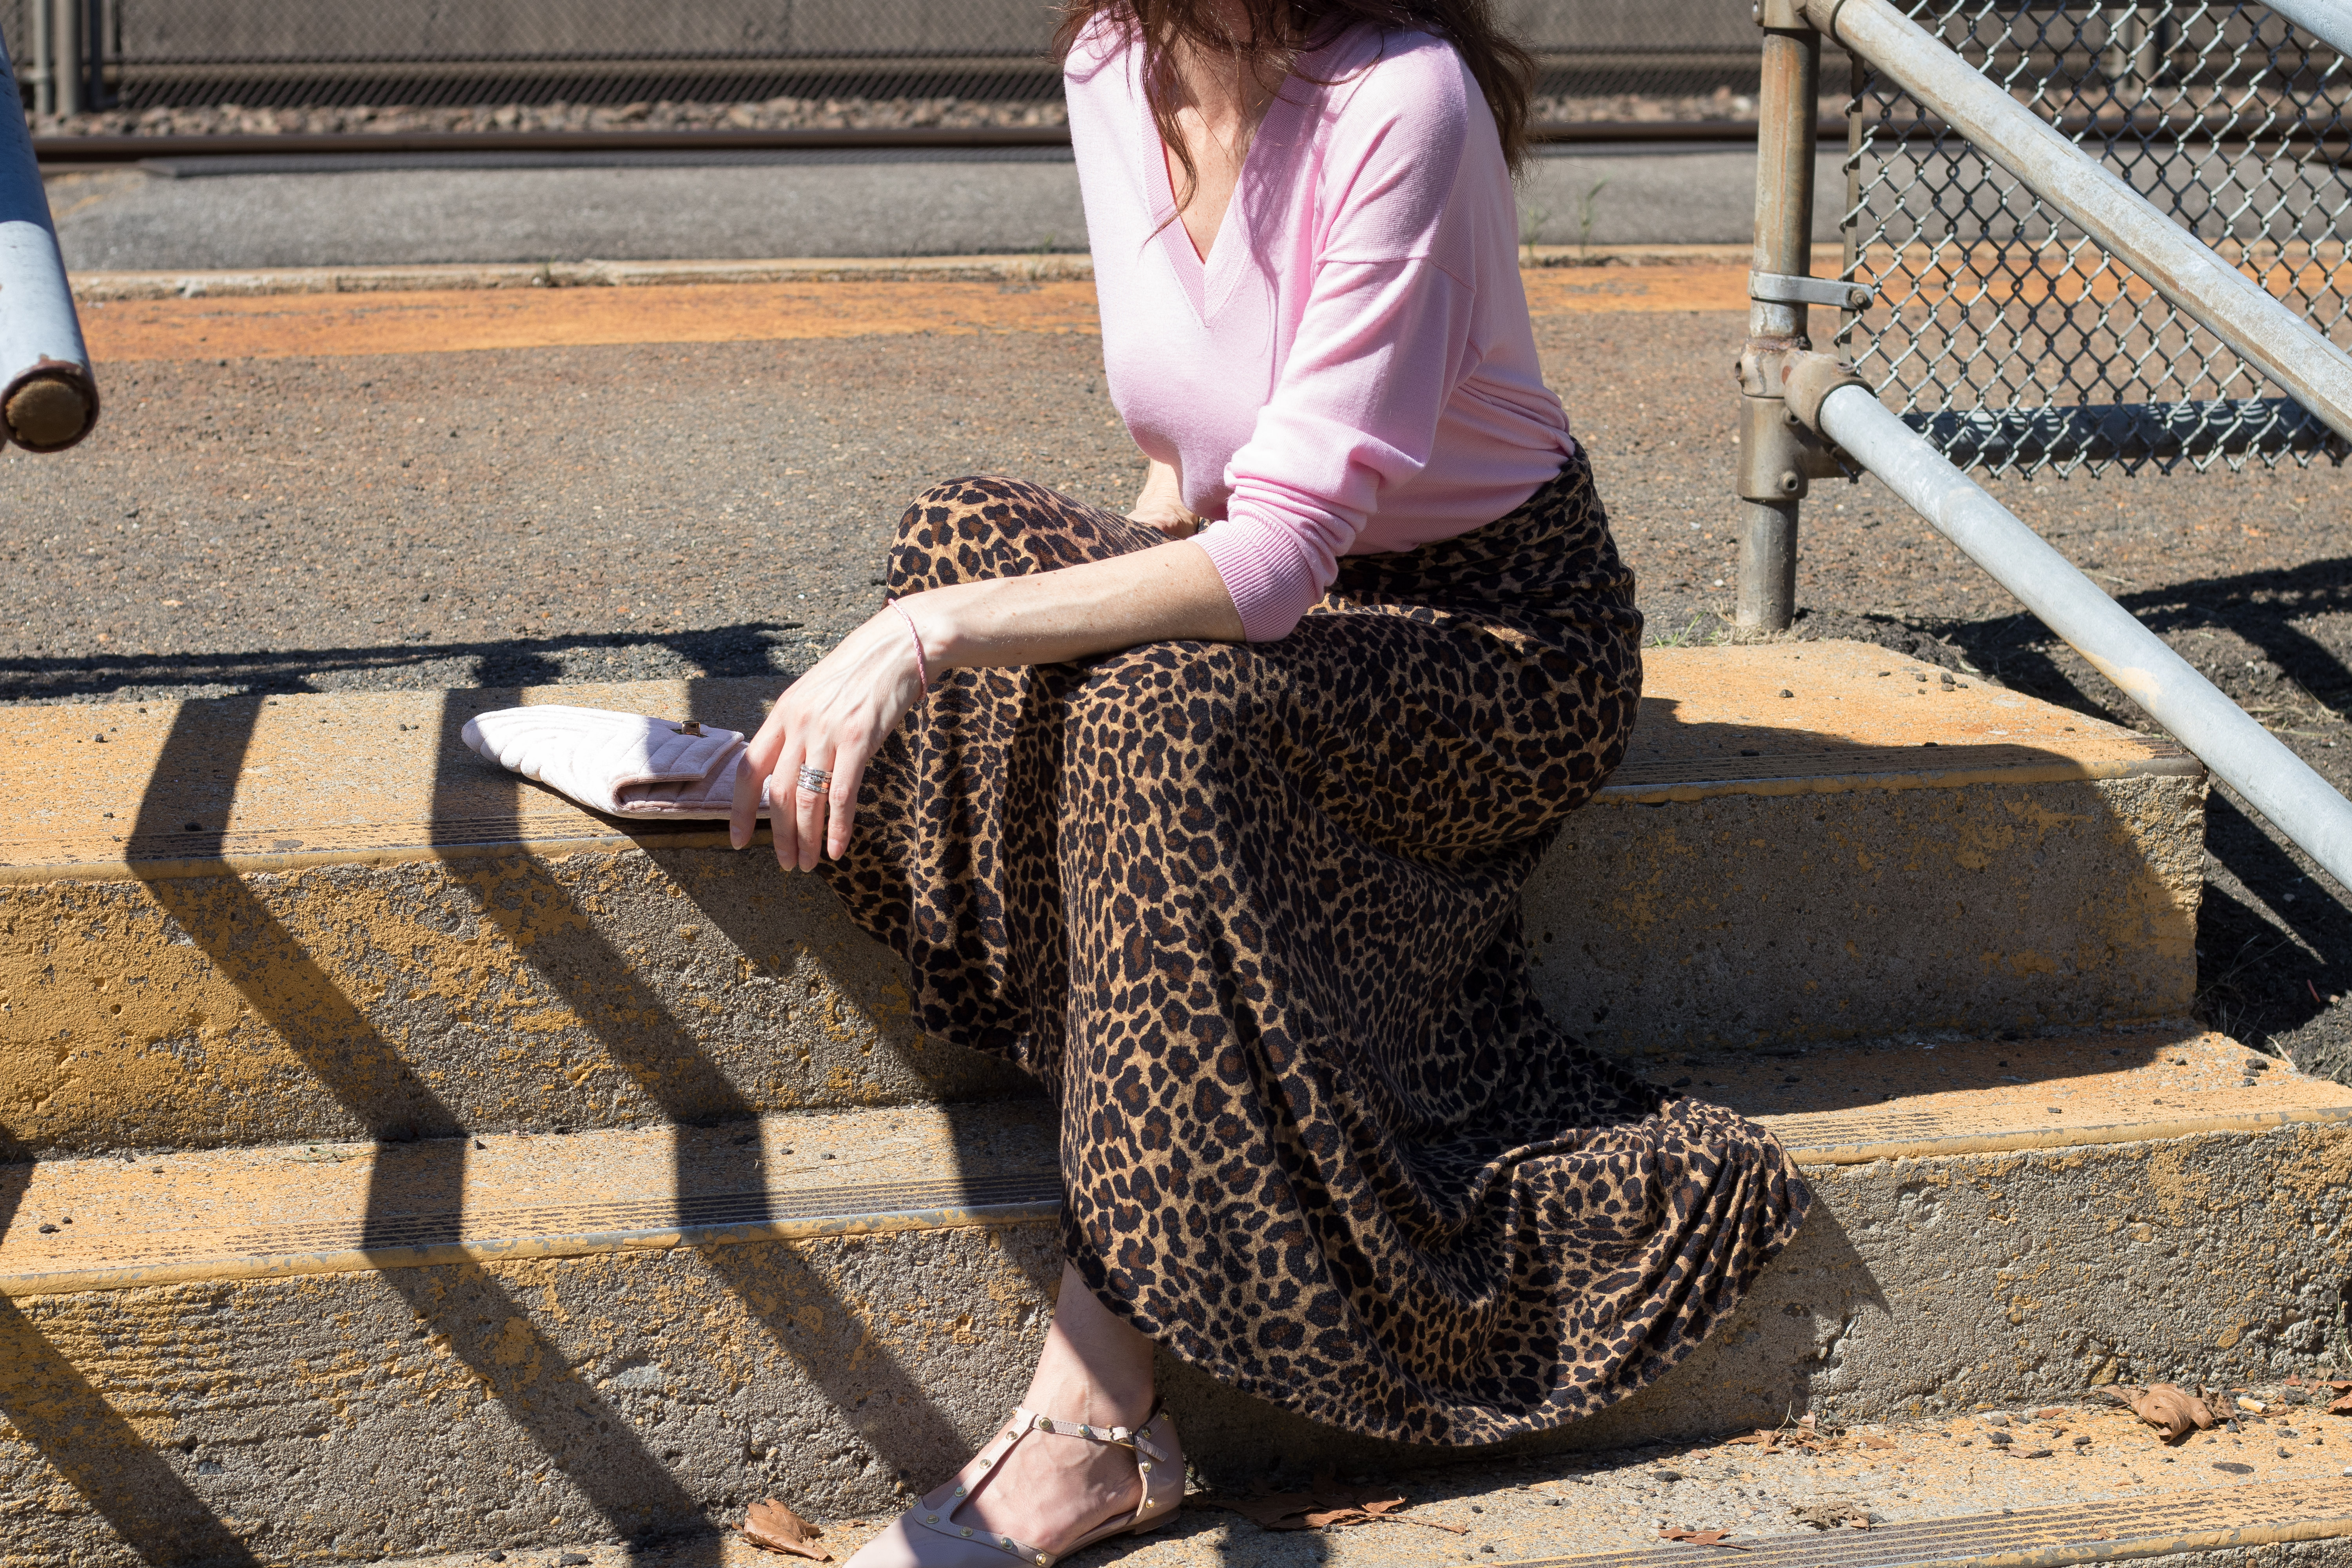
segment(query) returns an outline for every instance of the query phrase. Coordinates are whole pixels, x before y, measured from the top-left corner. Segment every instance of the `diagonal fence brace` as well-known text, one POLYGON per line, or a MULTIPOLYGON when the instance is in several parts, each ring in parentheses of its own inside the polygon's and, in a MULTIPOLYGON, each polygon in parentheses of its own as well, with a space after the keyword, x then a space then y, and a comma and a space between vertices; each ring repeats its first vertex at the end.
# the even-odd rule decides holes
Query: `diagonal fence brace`
POLYGON ((2352 890, 2352 803, 2045 542, 1872 395, 1846 366, 1828 355, 1793 350, 1778 365, 1789 412, 1877 478, 1989 574, 2323 868, 2343 889, 2352 890))

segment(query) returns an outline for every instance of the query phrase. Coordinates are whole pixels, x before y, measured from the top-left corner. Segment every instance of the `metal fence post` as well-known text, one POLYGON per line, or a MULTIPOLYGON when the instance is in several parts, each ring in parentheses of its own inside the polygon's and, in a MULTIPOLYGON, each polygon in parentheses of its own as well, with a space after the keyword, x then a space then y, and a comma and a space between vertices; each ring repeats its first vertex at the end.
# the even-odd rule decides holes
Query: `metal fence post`
POLYGON ((31 110, 38 116, 55 112, 55 93, 51 65, 50 29, 51 11, 47 0, 37 0, 26 8, 29 35, 26 61, 18 69, 19 81, 32 89, 31 110))
POLYGON ((1809 348, 1805 290, 1771 280, 1805 279, 1810 273, 1821 39, 1796 0, 1758 0, 1754 16, 1765 32, 1762 54, 1749 339, 1740 362, 1739 478, 1740 512, 1735 621, 1740 627, 1785 630, 1793 620, 1799 509, 1812 469, 1807 434, 1787 418, 1776 378, 1762 374, 1759 366, 1785 350, 1809 348))
POLYGON ((81 35, 78 0, 33 0, 36 5, 50 7, 48 68, 55 112, 60 115, 75 115, 83 108, 81 86, 81 35))

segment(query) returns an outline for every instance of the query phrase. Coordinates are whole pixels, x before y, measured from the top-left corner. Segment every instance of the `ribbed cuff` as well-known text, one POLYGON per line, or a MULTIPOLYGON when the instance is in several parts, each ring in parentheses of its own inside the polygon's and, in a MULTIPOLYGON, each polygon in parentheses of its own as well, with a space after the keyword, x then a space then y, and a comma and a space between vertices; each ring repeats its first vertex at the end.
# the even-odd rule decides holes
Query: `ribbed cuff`
POLYGON ((1227 520, 1209 527, 1192 539, 1209 555, 1234 602, 1247 641, 1274 641, 1286 635, 1322 594, 1312 562, 1295 539, 1277 526, 1253 520, 1227 520))

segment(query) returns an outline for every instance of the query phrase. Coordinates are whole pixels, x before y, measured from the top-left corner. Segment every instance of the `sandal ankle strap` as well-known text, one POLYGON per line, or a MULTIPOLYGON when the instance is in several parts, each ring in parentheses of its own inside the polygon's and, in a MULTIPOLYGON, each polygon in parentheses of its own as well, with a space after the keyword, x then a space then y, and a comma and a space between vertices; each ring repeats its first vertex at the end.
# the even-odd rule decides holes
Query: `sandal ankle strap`
POLYGON ((1161 1411, 1156 1405, 1151 1414, 1139 1427, 1103 1426, 1056 1419, 1022 1408, 1016 1408, 1010 1425, 1016 1430, 1034 1430, 1055 1436, 1071 1436, 1100 1444, 1130 1447, 1157 1460, 1168 1458, 1150 1436, 1150 1428, 1161 1411))
MULTIPOLYGON (((909 1519, 940 1534, 993 1548, 1036 1568, 1050 1568, 1058 1556, 1013 1537, 957 1522, 954 1514, 1020 1440, 1032 1432, 1078 1438, 1106 1446, 1127 1447, 1135 1453, 1144 1495, 1124 1528, 1140 1524, 1147 1517, 1168 1511, 1181 1501, 1183 1480, 1181 1471, 1152 1430, 1162 1423, 1163 1408, 1156 1405, 1150 1416, 1138 1428, 1096 1426, 1084 1423, 1060 1421, 1024 1408, 1016 1408, 997 1435, 957 1476, 951 1498, 938 1510, 919 1506, 908 1512, 909 1519)), ((1099 1531, 1080 1544, 1099 1539, 1099 1531)))

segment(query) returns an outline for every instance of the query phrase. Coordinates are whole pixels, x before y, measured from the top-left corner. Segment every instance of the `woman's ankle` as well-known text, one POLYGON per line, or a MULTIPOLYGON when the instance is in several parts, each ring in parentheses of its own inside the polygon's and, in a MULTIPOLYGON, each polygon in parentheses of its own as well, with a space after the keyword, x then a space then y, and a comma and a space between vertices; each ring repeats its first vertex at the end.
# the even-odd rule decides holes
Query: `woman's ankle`
POLYGON ((1149 1418, 1154 1405, 1154 1362, 1152 1342, 1101 1305, 1075 1269, 1066 1266, 1057 1298, 1055 1318, 1024 1402, 1024 1407, 1051 1418, 1103 1426, 1138 1426, 1149 1418))

